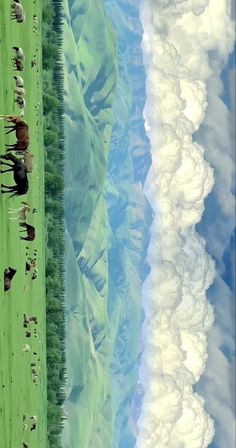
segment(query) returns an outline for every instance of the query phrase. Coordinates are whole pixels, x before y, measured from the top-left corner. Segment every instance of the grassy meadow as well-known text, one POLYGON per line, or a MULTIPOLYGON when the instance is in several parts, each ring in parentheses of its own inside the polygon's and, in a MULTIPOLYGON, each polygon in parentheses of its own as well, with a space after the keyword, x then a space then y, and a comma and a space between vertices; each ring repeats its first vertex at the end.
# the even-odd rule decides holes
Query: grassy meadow
MULTIPOLYGON (((14 102, 15 95, 14 91, 15 87, 14 75, 19 74, 24 80, 26 106, 24 116, 29 126, 30 140, 29 148, 34 155, 35 167, 32 173, 28 174, 29 188, 27 195, 9 198, 10 194, 0 194, 0 330, 0 446, 6 448, 21 447, 23 442, 27 442, 30 448, 43 448, 47 446, 47 426, 46 369, 46 359, 45 268, 44 191, 44 161, 42 95, 41 50, 41 1, 21 0, 26 12, 26 21, 18 24, 10 19, 11 4, 10 0, 0 1, 0 114, 20 115, 20 110, 14 102), (9 220, 8 208, 19 208, 21 201, 28 201, 32 207, 37 209, 37 213, 32 214, 32 210, 28 213, 27 222, 36 228, 36 238, 32 242, 20 240, 19 225, 19 220, 9 220), (13 46, 18 46, 23 49, 25 56, 25 67, 23 72, 13 72, 12 59, 14 55, 13 46), (31 258, 37 249, 37 263, 38 275, 36 279, 32 280, 30 275, 25 275, 26 251, 31 258), (26 338, 23 323, 23 316, 24 312, 28 316, 38 316, 38 325, 30 324, 27 330, 33 331, 37 327, 38 337, 26 338), (12 281, 12 288, 4 293, 3 277, 4 269, 9 266, 18 270, 12 281), (23 414, 37 415, 38 422, 36 431, 30 431, 30 421, 23 429, 23 414), (33 383, 30 363, 36 363, 39 380, 38 384, 33 383), (33 31, 33 14, 38 16, 38 32, 33 31), (23 352, 23 344, 28 344, 32 347, 30 352, 23 352), (32 68, 30 62, 35 59, 37 65, 32 68)), ((16 141, 14 132, 9 135, 4 135, 4 121, 0 121, 0 151, 1 155, 5 153, 5 145, 16 141)), ((14 185, 12 173, 1 174, 1 183, 8 185, 14 185)))

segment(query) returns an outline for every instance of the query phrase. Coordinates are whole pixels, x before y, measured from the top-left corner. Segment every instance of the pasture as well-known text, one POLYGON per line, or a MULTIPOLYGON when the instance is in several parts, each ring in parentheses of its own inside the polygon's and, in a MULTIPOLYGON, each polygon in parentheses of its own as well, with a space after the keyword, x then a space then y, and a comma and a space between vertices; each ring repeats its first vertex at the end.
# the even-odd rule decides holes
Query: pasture
MULTIPOLYGON (((0 5, 0 114, 20 115, 21 111, 14 101, 16 97, 14 75, 20 75, 24 80, 26 106, 24 110, 24 120, 28 122, 30 139, 29 149, 34 155, 35 166, 33 172, 28 174, 29 188, 27 194, 10 198, 10 194, 0 194, 0 448, 22 447, 24 441, 31 448, 43 448, 47 446, 46 351, 45 249, 44 198, 44 162, 41 55, 41 0, 22 0, 21 2, 26 12, 26 19, 24 23, 17 23, 11 19, 11 0, 1 0, 0 5), (32 207, 28 214, 26 222, 34 226, 36 230, 36 237, 34 241, 20 240, 21 230, 18 219, 9 220, 9 208, 19 208, 22 201, 27 201, 32 207), (21 47, 25 53, 24 72, 14 72, 12 61, 14 55, 13 46, 21 47), (4 293, 4 268, 12 267, 18 271, 12 280, 11 289, 4 293), (37 268, 37 279, 32 279, 31 273, 25 274, 25 265, 27 257, 36 258, 37 268), (30 419, 23 422, 23 414, 36 415, 38 420, 36 431, 31 431, 30 419), (23 317, 24 313, 28 316, 37 316, 38 325, 31 321, 27 328, 23 328, 23 317), (31 363, 36 364, 33 368, 37 370, 38 380, 33 382, 31 363), (38 31, 34 31, 33 15, 38 17, 38 31), (29 352, 22 351, 26 343, 32 348, 29 352), (26 331, 31 331, 31 337, 26 338, 26 331), (36 61, 35 65, 31 67, 31 61, 36 61), (37 212, 33 214, 32 208, 36 208, 37 212)), ((5 145, 16 142, 15 132, 5 135, 3 126, 8 124, 0 120, 0 155, 5 154, 5 145)), ((0 174, 1 182, 7 185, 14 185, 13 172, 0 174)))

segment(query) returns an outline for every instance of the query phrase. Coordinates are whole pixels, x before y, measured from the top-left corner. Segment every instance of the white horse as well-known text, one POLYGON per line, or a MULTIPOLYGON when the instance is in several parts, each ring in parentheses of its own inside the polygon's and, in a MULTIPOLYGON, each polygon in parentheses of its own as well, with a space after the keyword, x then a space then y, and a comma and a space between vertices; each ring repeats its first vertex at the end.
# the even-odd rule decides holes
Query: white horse
POLYGON ((12 4, 11 19, 16 20, 17 23, 20 23, 25 21, 26 15, 25 17, 25 12, 21 3, 20 4, 20 0, 14 0, 12 4))
POLYGON ((30 211, 31 207, 29 203, 25 202, 21 202, 22 205, 23 203, 23 206, 19 208, 15 209, 16 208, 9 208, 8 213, 11 214, 15 214, 15 216, 9 216, 9 220, 10 219, 14 220, 17 219, 24 222, 27 218, 27 213, 30 211))
POLYGON ((16 87, 23 88, 24 86, 24 81, 22 77, 18 76, 14 76, 13 78, 14 78, 16 85, 16 87))

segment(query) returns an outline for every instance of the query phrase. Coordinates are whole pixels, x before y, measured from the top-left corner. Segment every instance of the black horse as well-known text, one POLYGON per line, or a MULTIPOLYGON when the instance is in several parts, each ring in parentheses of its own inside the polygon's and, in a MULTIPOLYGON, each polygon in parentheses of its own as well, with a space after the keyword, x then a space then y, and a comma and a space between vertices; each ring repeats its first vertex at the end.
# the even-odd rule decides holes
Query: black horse
POLYGON ((1 165, 5 165, 10 167, 10 169, 0 171, 2 173, 13 171, 13 175, 16 185, 11 186, 7 186, 1 183, 1 192, 4 193, 14 193, 9 197, 12 197, 16 195, 22 195, 27 193, 29 187, 28 184, 27 172, 27 168, 23 162, 16 157, 11 154, 8 155, 4 155, 0 156, 0 158, 6 160, 13 162, 13 165, 2 161, 2 160, 0 162, 1 165), (2 188, 4 188, 7 190, 3 190, 2 188))
POLYGON ((16 273, 17 271, 16 269, 9 267, 7 270, 7 267, 4 271, 4 291, 6 291, 10 289, 11 287, 11 281, 16 273))

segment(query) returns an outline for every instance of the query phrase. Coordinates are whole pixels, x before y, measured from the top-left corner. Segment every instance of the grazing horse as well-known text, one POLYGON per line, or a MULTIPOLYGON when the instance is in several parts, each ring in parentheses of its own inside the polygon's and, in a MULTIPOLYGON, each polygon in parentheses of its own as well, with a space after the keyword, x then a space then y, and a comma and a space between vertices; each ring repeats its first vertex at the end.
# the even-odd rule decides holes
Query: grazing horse
POLYGON ((29 141, 28 139, 24 139, 26 140, 18 141, 17 143, 10 145, 4 145, 8 148, 6 150, 7 152, 12 151, 26 151, 29 145, 29 141))
POLYGON ((20 23, 25 21, 25 12, 22 5, 21 4, 19 0, 14 0, 11 6, 11 18, 12 20, 16 20, 17 23, 20 23))
POLYGON ((21 204, 23 204, 20 208, 14 209, 16 208, 9 208, 8 213, 11 215, 16 215, 14 216, 10 216, 9 219, 14 220, 14 219, 18 219, 21 221, 25 221, 27 216, 26 217, 27 213, 31 210, 31 207, 29 203, 22 201, 21 204))
POLYGON ((7 270, 7 267, 4 271, 4 291, 6 291, 10 289, 11 287, 11 281, 14 276, 15 275, 17 271, 14 269, 10 267, 7 270))
POLYGON ((18 140, 16 144, 6 145, 8 149, 6 150, 8 151, 14 150, 15 151, 24 151, 28 148, 29 144, 29 133, 28 126, 27 122, 20 117, 18 116, 8 116, 0 115, 0 118, 6 118, 6 121, 11 123, 12 124, 8 126, 4 126, 5 129, 10 129, 4 134, 10 134, 10 133, 15 131, 17 140, 18 140))
POLYGON ((18 47, 14 46, 12 47, 15 52, 15 57, 16 57, 21 60, 24 60, 25 58, 24 53, 21 47, 18 47))
POLYGON ((32 241, 34 240, 36 235, 35 233, 35 229, 34 227, 30 225, 25 222, 21 223, 19 223, 19 227, 20 226, 25 228, 19 232, 27 232, 27 237, 24 237, 20 236, 20 239, 28 241, 32 241))
POLYGON ((25 95, 26 91, 25 90, 23 87, 16 87, 14 91, 15 91, 15 93, 19 96, 21 96, 25 95))
POLYGON ((25 150, 23 154, 23 161, 25 165, 27 168, 27 172, 30 173, 33 171, 34 167, 34 156, 29 150, 25 150))
POLYGON ((3 184, 1 184, 1 191, 3 194, 6 193, 13 193, 10 197, 17 195, 22 195, 27 193, 29 187, 28 184, 27 172, 27 168, 23 162, 21 161, 16 157, 11 154, 3 156, 5 155, 0 156, 0 159, 4 159, 5 160, 9 160, 13 162, 13 165, 10 164, 2 161, 2 160, 0 162, 1 165, 6 165, 10 167, 10 169, 0 171, 2 173, 13 171, 14 175, 13 175, 16 185, 11 186, 7 186, 3 184), (5 192, 2 188, 6 188, 5 192))
POLYGON ((13 78, 14 78, 16 85, 16 87, 23 88, 24 86, 24 81, 22 77, 18 76, 14 76, 13 78))
POLYGON ((20 109, 24 109, 26 106, 26 102, 24 98, 22 96, 18 95, 14 101, 16 104, 17 102, 17 104, 20 109))
POLYGON ((37 316, 27 316, 24 312, 23 317, 23 324, 24 328, 28 328, 26 327, 31 323, 29 322, 34 322, 35 326, 36 324, 37 326, 38 322, 37 316))
MULTIPOLYGON (((36 430, 37 426, 38 420, 37 416, 33 415, 35 416, 31 416, 30 418, 31 422, 31 426, 32 425, 30 430, 32 431, 36 430)), ((36 380, 38 379, 38 375, 36 374, 34 374, 36 380)))
POLYGON ((25 264, 25 275, 28 275, 26 274, 31 273, 31 279, 33 280, 37 278, 38 272, 37 266, 36 259, 31 259, 33 258, 28 257, 25 264))
POLYGON ((29 448, 29 444, 25 442, 23 442, 22 447, 25 448, 29 448))
POLYGON ((9 118, 8 116, 7 122, 9 122, 14 123, 8 126, 4 126, 5 129, 9 129, 10 130, 4 133, 6 134, 10 134, 10 133, 15 131, 16 132, 16 136, 18 140, 21 140, 28 136, 28 126, 27 122, 20 117, 18 116, 10 116, 9 118))
POLYGON ((13 60, 13 67, 15 71, 23 71, 24 69, 24 64, 22 60, 16 57, 13 60))

